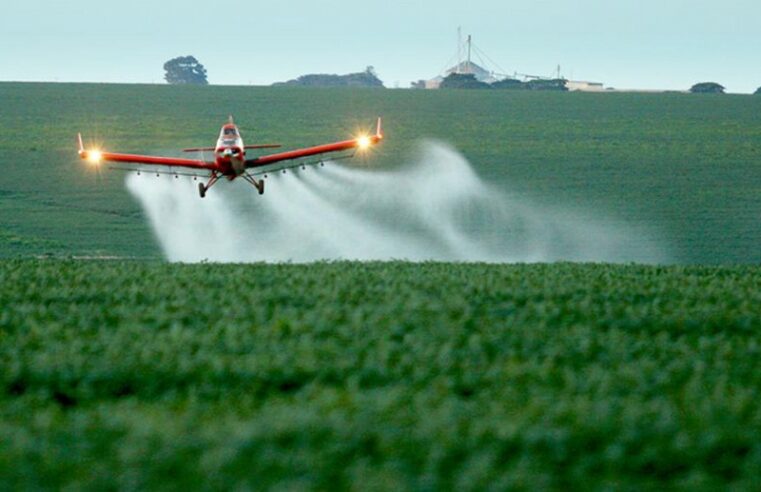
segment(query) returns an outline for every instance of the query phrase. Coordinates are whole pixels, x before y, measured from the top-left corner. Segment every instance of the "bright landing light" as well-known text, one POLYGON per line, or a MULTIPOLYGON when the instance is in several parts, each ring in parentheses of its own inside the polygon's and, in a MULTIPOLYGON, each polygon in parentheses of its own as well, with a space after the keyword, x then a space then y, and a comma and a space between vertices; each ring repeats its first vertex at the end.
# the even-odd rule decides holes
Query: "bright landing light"
POLYGON ((97 150, 90 150, 92 151, 88 151, 87 156, 88 161, 93 164, 97 164, 101 161, 102 155, 101 151, 97 150))
POLYGON ((362 136, 357 138, 357 145, 359 149, 364 150, 370 147, 371 143, 371 139, 367 136, 362 136))

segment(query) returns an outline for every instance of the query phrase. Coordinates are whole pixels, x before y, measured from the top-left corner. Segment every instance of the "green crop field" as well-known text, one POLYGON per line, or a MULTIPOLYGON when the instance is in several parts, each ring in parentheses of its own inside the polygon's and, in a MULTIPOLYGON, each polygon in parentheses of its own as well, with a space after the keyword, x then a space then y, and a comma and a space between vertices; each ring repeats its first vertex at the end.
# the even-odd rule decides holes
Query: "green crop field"
MULTIPOLYGON (((484 91, 472 92, 0 83, 0 490, 354 489, 385 490, 761 490, 761 167, 761 97, 669 94, 569 94, 484 91), (210 145, 230 112, 248 140, 296 147, 344 137, 383 114, 387 139, 364 164, 387 170, 413 159, 420 139, 440 139, 460 151, 483 181, 520 202, 556 211, 589 211, 616 224, 650 232, 668 252, 667 265, 321 262, 309 264, 167 264, 142 208, 125 189, 123 174, 100 176, 76 157, 75 134, 118 151, 175 155, 184 147, 210 145), (123 257, 111 260, 70 259, 80 257, 123 257)), ((630 235, 628 249, 645 240, 630 235)))
POLYGON ((525 265, 370 263, 320 263, 309 265, 180 265, 138 261, 6 260, 0 264, 0 475, 4 489, 252 489, 599 490, 622 489, 759 490, 761 477, 761 269, 757 267, 670 267, 575 264, 525 265))
POLYGON ((125 192, 122 174, 110 172, 99 185, 91 169, 77 159, 74 140, 77 131, 115 150, 176 155, 179 148, 212 144, 220 126, 232 112, 248 140, 280 142, 291 148, 349 136, 360 124, 370 128, 376 115, 384 115, 387 140, 368 163, 383 170, 411 159, 418 140, 432 138, 448 142, 464 154, 482 179, 522 200, 559 209, 588 210, 625 225, 648 228, 669 251, 669 263, 759 263, 761 253, 761 98, 749 96, 706 96, 679 94, 566 94, 499 91, 417 91, 234 87, 201 87, 0 83, 0 257, 39 255, 104 255, 160 258, 161 252, 137 203, 125 192))

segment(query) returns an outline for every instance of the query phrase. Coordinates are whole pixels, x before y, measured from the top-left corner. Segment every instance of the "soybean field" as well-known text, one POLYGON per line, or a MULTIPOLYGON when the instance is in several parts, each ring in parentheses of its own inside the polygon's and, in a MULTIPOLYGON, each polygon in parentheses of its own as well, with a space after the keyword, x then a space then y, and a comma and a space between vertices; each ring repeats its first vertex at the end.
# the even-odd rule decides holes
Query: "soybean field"
MULTIPOLYGON (((87 141, 116 151, 178 155, 181 148, 212 145, 221 124, 234 114, 247 142, 276 142, 292 148, 348 137, 360 128, 371 129, 376 115, 384 116, 386 139, 371 157, 358 165, 386 171, 414 159, 420 140, 442 141, 461 153, 481 180, 510 196, 514 203, 552 209, 551 219, 579 209, 636 231, 645 230, 667 251, 661 262, 680 264, 759 263, 761 252, 761 98, 741 95, 536 93, 505 91, 436 91, 238 87, 193 87, 136 85, 0 83, 0 167, 0 256, 109 256, 151 258, 165 257, 140 205, 125 189, 121 172, 96 171, 77 159, 75 137, 80 130, 87 141)), ((239 221, 256 224, 255 214, 244 214, 239 221)), ((640 248, 636 232, 627 247, 640 248)), ((444 191, 458 192, 456 183, 444 191)), ((427 175, 436 178, 435 164, 427 175)))
POLYGON ((7 489, 208 489, 553 490, 758 489, 761 460, 761 271, 758 267, 668 267, 579 264, 509 265, 426 263, 316 263, 309 265, 182 265, 140 261, 7 260, 0 264, 0 478, 7 489))
MULTIPOLYGON (((676 94, 565 94, 498 91, 441 91, 0 83, 0 489, 65 489, 488 490, 759 490, 761 463, 761 98, 676 94), (400 225, 405 188, 393 180, 366 178, 367 188, 343 190, 339 178, 358 169, 382 176, 417 159, 421 141, 438 142, 425 173, 405 174, 421 183, 446 184, 438 196, 456 195, 465 184, 490 206, 520 226, 502 232, 518 246, 529 224, 551 223, 542 246, 555 256, 518 255, 516 261, 345 261, 338 254, 321 261, 290 263, 284 246, 311 247, 288 235, 273 248, 273 218, 287 218, 290 231, 309 226, 306 234, 362 240, 365 223, 346 228, 304 213, 300 195, 283 193, 286 178, 273 176, 263 197, 221 183, 205 201, 172 188, 173 176, 126 181, 122 174, 95 169, 77 159, 75 136, 115 151, 176 156, 181 148, 211 145, 227 114, 233 114, 248 143, 277 142, 290 149, 350 136, 383 115, 386 139, 371 157, 294 181, 305 194, 328 190, 342 197, 340 210, 362 205, 385 224, 400 225), (185 218, 207 213, 209 228, 231 216, 226 228, 247 261, 181 263, 183 248, 212 235, 203 227, 187 238, 185 218), (626 251, 619 262, 565 261, 563 241, 593 248, 605 243, 608 230, 620 233, 607 249, 626 251), (251 213, 252 208, 220 208, 231 192, 280 212, 301 203, 300 215, 251 213), (654 245, 663 254, 642 265, 625 259, 654 245), (157 189, 181 197, 181 201, 144 206, 157 189), (391 206, 371 208, 376 199, 391 206)), ((448 205, 420 192, 412 204, 433 222, 448 205)), ((491 237, 490 222, 484 218, 477 231, 491 237)), ((393 236, 381 240, 384 247, 402 244, 393 236)), ((368 233, 359 249, 379 243, 368 233)), ((223 235, 209 249, 229 247, 223 235)))

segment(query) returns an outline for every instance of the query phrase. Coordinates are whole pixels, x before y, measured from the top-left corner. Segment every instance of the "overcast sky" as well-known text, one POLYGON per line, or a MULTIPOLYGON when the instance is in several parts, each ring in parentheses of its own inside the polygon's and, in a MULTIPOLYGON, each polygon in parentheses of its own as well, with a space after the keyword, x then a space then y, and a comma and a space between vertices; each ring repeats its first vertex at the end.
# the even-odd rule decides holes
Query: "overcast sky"
POLYGON ((192 54, 207 67, 210 84, 267 84, 307 73, 348 73, 373 65, 388 87, 408 87, 411 80, 435 77, 455 58, 457 26, 473 36, 474 44, 492 60, 490 68, 498 71, 550 75, 560 64, 563 75, 571 79, 599 81, 616 88, 686 89, 698 81, 719 81, 731 92, 751 92, 761 85, 761 0, 706 0, 466 0, 384 0, 353 2, 341 0, 299 1, 284 0, 266 1, 133 0, 112 3, 101 0, 35 1, 5 0, 0 8, 0 80, 34 81, 163 82, 163 62, 176 56, 192 54))

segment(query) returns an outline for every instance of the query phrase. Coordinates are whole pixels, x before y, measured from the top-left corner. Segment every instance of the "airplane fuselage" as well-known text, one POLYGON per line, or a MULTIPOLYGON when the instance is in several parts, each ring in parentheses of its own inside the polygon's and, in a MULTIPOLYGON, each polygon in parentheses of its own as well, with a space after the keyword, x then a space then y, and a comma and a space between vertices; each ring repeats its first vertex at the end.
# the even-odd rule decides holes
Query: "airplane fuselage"
POLYGON ((242 138, 238 129, 235 124, 229 123, 222 127, 215 149, 215 162, 218 168, 219 172, 231 180, 245 172, 245 148, 242 138))

